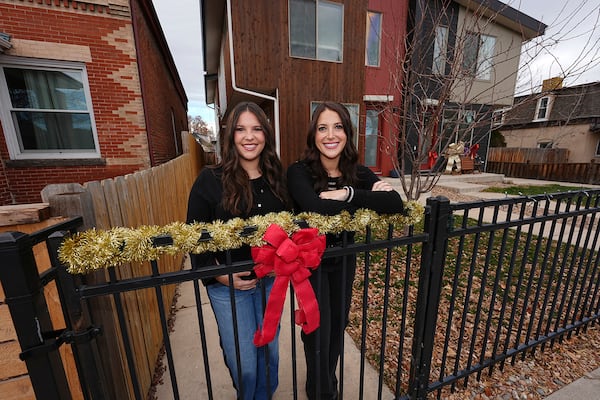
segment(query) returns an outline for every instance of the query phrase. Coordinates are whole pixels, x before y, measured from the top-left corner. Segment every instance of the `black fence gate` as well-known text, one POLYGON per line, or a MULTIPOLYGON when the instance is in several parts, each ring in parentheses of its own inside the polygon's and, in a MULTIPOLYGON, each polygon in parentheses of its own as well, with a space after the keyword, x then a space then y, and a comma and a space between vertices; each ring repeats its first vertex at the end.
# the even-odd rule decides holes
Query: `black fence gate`
MULTIPOLYGON (((354 398, 426 399, 429 395, 440 397, 466 383, 472 375, 479 377, 531 353, 543 350, 564 337, 582 332, 600 317, 600 223, 599 191, 582 191, 557 194, 452 204, 445 198, 428 198, 423 224, 397 232, 393 226, 378 230, 369 228, 357 234, 355 243, 327 249, 324 257, 357 256, 358 262, 348 331, 354 343, 345 342, 346 348, 356 345, 360 354, 358 389, 349 393, 345 382, 356 378, 345 376, 341 367, 340 396, 354 398), (364 384, 365 369, 374 367, 378 374, 377 388, 364 384)), ((152 274, 119 281, 110 267, 106 283, 87 285, 83 276, 69 275, 55 256, 63 238, 82 221, 76 220, 30 235, 12 232, 0 235, 0 276, 22 350, 21 357, 26 363, 38 399, 71 399, 57 348, 64 343, 72 346, 85 399, 109 399, 115 396, 101 358, 106 349, 98 349, 97 335, 102 334, 102 328, 89 313, 89 300, 109 296, 116 305, 123 349, 132 388, 130 398, 148 399, 149 389, 140 384, 121 298, 124 292, 150 288, 155 289, 163 336, 164 352, 172 389, 170 398, 180 398, 182 382, 178 381, 178 365, 169 336, 169 316, 164 310, 172 299, 162 299, 161 286, 186 282, 194 282, 205 381, 197 397, 220 398, 211 385, 211 360, 208 353, 198 280, 215 275, 251 269, 251 263, 223 265, 205 269, 160 273, 157 262, 152 262, 152 274), (67 329, 56 331, 49 320, 42 287, 53 279, 57 282, 64 311, 67 329), (37 272, 31 246, 47 241, 53 267, 41 277, 37 272)), ((297 355, 293 321, 290 326, 292 350, 291 368, 280 368, 293 374, 294 399, 304 390, 304 376, 297 376, 297 365, 305 361, 297 355)), ((170 238, 156 238, 156 246, 164 245, 170 238)))

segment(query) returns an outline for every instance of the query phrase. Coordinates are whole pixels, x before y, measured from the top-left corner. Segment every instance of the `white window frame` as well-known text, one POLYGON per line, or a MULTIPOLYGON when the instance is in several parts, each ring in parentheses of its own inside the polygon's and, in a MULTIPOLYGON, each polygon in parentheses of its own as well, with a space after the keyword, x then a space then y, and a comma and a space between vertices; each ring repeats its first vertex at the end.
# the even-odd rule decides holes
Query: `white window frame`
POLYGON ((366 32, 365 55, 365 65, 371 67, 379 67, 381 60, 381 46, 382 36, 381 36, 383 20, 383 15, 381 12, 373 11, 367 11, 367 27, 366 32), (368 51, 369 49, 369 39, 373 33, 377 39, 377 59, 376 63, 372 64, 369 63, 368 51), (371 15, 379 15, 379 24, 378 31, 374 32, 372 28, 371 15))
POLYGON ((492 112, 492 117, 491 122, 492 128, 500 127, 500 126, 504 125, 505 121, 505 113, 511 108, 504 108, 500 109, 497 109, 492 112))
MULTIPOLYGON (((359 123, 360 117, 359 119, 360 113, 360 105, 355 103, 341 103, 348 111, 350 115, 352 123, 354 127, 354 133, 353 142, 358 150, 359 123)), ((319 104, 324 103, 321 101, 310 101, 310 118, 312 118, 313 113, 316 108, 319 104)))
POLYGON ((597 143, 596 149, 595 152, 595 157, 600 157, 600 138, 597 143))
POLYGON ((301 56, 292 54, 292 43, 293 39, 292 34, 292 13, 291 6, 292 0, 288 0, 288 24, 289 46, 289 51, 290 57, 330 62, 343 63, 344 33, 344 4, 332 1, 324 0, 314 0, 315 6, 315 56, 313 57, 301 56), (339 8, 341 19, 341 28, 340 33, 341 41, 339 51, 339 59, 335 60, 323 57, 319 55, 319 50, 324 48, 319 44, 319 5, 322 3, 339 8))
POLYGON ((549 96, 544 96, 538 99, 536 106, 533 122, 541 121, 546 121, 548 120, 552 105, 554 100, 553 96, 547 95, 549 96), (545 107, 541 107, 544 100, 547 100, 545 107), (540 111, 544 108, 544 112, 543 116, 540 116, 540 111))
POLYGON ((549 140, 539 140, 537 144, 537 148, 542 149, 549 149, 553 148, 553 141, 549 140))
POLYGON ((0 56, 0 117, 10 157, 13 160, 44 159, 89 159, 101 157, 99 144, 93 110, 88 78, 85 64, 74 62, 0 56), (4 67, 13 68, 67 71, 77 72, 81 75, 87 109, 80 112, 89 114, 94 143, 94 149, 86 150, 55 149, 47 150, 21 150, 17 133, 12 117, 11 112, 15 110, 12 105, 4 72, 4 67))
POLYGON ((449 33, 449 28, 446 26, 436 26, 433 55, 432 68, 432 73, 436 75, 446 75, 445 71, 447 62, 447 49, 449 33))

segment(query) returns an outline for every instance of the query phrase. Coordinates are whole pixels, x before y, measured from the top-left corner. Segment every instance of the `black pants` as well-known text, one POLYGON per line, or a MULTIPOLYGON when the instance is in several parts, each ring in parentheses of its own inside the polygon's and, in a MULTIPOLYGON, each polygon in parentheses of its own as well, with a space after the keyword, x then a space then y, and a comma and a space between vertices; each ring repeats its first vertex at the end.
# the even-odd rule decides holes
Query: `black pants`
POLYGON ((336 370, 343 344, 344 330, 348 323, 348 318, 352 293, 352 285, 355 274, 356 262, 356 256, 346 256, 345 264, 341 256, 334 259, 325 259, 322 266, 310 276, 310 280, 319 304, 320 316, 320 328, 308 335, 302 333, 307 369, 306 391, 309 400, 336 399, 338 394, 336 370))

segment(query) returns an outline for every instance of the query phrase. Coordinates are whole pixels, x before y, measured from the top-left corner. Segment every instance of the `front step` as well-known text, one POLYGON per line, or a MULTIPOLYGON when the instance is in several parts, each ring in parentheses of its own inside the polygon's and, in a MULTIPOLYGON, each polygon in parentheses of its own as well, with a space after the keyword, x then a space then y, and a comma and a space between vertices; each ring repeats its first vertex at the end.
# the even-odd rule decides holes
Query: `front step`
POLYGON ((482 191, 489 187, 489 185, 485 185, 466 182, 460 181, 456 181, 454 182, 438 182, 437 187, 443 188, 449 191, 464 194, 478 192, 482 191))

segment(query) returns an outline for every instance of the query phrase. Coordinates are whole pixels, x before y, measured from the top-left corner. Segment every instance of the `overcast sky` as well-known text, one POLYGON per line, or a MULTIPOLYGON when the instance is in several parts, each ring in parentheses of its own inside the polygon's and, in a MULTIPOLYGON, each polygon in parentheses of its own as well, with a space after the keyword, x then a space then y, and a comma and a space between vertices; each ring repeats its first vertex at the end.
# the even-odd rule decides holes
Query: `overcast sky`
MULTIPOLYGON (((535 59, 520 77, 517 90, 525 91, 536 85, 540 85, 542 80, 553 76, 566 75, 565 84, 569 86, 589 82, 600 81, 600 0, 504 0, 505 3, 548 25, 544 37, 532 40, 530 54, 536 54, 535 59)), ((189 100, 188 113, 193 116, 200 115, 209 125, 214 126, 214 112, 205 105, 200 17, 200 0, 153 0, 154 5, 184 86, 189 100)), ((522 57, 522 61, 528 57, 526 52, 522 57)))

